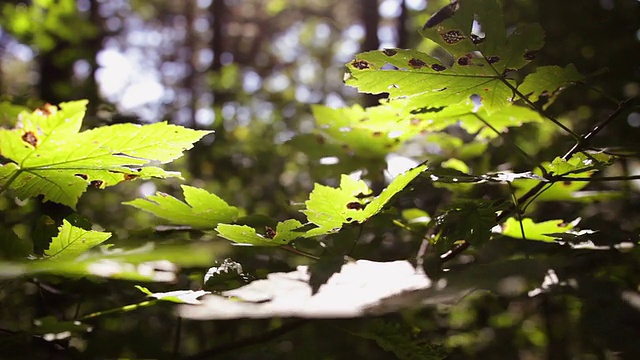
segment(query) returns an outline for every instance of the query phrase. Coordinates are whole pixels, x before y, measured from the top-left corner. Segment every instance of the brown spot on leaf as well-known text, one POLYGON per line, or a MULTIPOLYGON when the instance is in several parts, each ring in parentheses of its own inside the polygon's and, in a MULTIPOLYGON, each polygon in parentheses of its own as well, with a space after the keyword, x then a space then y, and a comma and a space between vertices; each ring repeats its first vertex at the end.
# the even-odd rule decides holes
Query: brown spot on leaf
POLYGON ((459 42, 465 39, 465 37, 463 33, 459 30, 450 30, 445 33, 442 33, 441 36, 446 43, 451 45, 459 42))
POLYGON ((410 66, 415 69, 419 69, 428 65, 423 61, 419 59, 413 58, 411 59, 410 59, 408 63, 409 65, 410 66))
POLYGON ((375 137, 380 137, 382 134, 382 132, 378 131, 374 132, 371 134, 375 137))
POLYGON ((470 64, 471 63, 471 59, 465 55, 457 60, 457 63, 462 66, 466 66, 470 64))
POLYGON ((319 135, 316 136, 316 140, 320 145, 325 144, 325 138, 323 136, 319 135))
POLYGON ((139 177, 138 175, 132 174, 124 174, 124 181, 128 181, 133 180, 139 177))
POLYGON ((447 68, 442 65, 438 64, 435 64, 431 65, 431 68, 435 71, 440 71, 447 70, 445 69, 447 68))
POLYGON ((88 176, 85 174, 81 174, 77 173, 79 174, 75 174, 73 175, 83 179, 84 180, 88 180, 88 176))
POLYGON ((397 50, 393 49, 384 49, 383 52, 386 56, 393 56, 397 54, 397 50))
POLYGON ((351 64, 354 68, 361 70, 369 69, 370 68, 370 64, 368 61, 359 59, 355 59, 351 64))
POLYGON ((38 115, 47 116, 47 117, 56 113, 57 111, 57 107, 48 103, 46 103, 43 107, 36 110, 36 112, 38 115))
POLYGON ((268 226, 265 226, 265 237, 270 238, 268 239, 273 239, 276 235, 277 234, 275 230, 272 228, 268 226))
POLYGON ((37 147, 38 139, 34 132, 30 131, 28 131, 22 136, 22 140, 27 143, 34 147, 37 147))
POLYGON ((488 58, 487 56, 487 61, 489 64, 493 64, 499 62, 501 60, 499 56, 489 56, 488 58))
POLYGON ((570 181, 565 181, 564 180, 563 185, 568 186, 569 186, 573 183, 570 181))
POLYGON ((346 207, 349 209, 359 210, 363 210, 365 207, 365 205, 358 202, 350 202, 348 203, 347 203, 346 207))
POLYGON ((94 180, 90 182, 90 184, 91 186, 97 188, 101 188, 103 184, 103 181, 101 180, 94 180))
POLYGON ((537 54, 537 52, 535 51, 528 51, 523 55, 524 59, 525 59, 530 61, 535 59, 537 54))

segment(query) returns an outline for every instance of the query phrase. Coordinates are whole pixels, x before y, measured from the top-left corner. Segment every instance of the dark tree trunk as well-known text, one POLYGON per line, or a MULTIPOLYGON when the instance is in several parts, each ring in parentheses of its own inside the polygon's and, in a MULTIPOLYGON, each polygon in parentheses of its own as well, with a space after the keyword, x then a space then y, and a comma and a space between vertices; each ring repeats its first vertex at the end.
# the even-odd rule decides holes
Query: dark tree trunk
MULTIPOLYGON (((364 24, 365 32, 365 38, 362 44, 361 51, 377 50, 380 45, 378 34, 378 30, 380 21, 380 16, 378 10, 378 0, 361 0, 361 17, 364 24)), ((368 107, 378 105, 380 99, 385 96, 380 95, 364 94, 362 97, 361 103, 364 107, 368 107)))

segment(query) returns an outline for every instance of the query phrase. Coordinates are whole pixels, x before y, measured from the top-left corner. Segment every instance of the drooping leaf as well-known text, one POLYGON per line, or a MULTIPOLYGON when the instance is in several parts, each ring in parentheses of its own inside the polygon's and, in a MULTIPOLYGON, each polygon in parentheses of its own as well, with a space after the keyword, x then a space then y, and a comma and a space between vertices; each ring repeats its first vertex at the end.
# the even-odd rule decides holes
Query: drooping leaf
POLYGON ((248 281, 249 275, 245 274, 241 264, 229 258, 225 258, 220 265, 217 265, 209 268, 204 276, 204 280, 203 289, 209 291, 214 291, 218 292, 235 288, 245 285, 248 281))
MULTIPOLYGON (((604 200, 619 197, 622 193, 615 191, 579 191, 588 185, 589 181, 571 181, 570 178, 588 178, 592 176, 599 170, 609 165, 613 162, 613 157, 602 153, 581 153, 574 154, 568 161, 558 157, 550 163, 546 162, 540 165, 547 171, 567 179, 548 184, 543 192, 535 198, 535 201, 570 201, 589 202, 599 200, 604 200)), ((516 195, 519 197, 537 185, 539 181, 527 179, 516 179, 513 184, 517 188, 516 195)), ((542 175, 540 170, 536 168, 533 173, 538 176, 542 175)))
POLYGON ((149 297, 154 298, 159 300, 182 304, 191 304, 196 305, 202 303, 198 298, 211 293, 208 291, 200 290, 196 291, 192 290, 182 290, 166 292, 162 292, 154 293, 149 290, 145 287, 137 285, 135 287, 139 290, 144 293, 149 297))
POLYGON ((426 165, 421 165, 398 176, 376 197, 372 197, 372 192, 364 182, 345 175, 342 176, 339 188, 334 188, 320 184, 316 184, 309 198, 305 203, 306 209, 302 211, 307 217, 310 222, 319 227, 309 230, 305 235, 306 237, 317 236, 337 231, 346 223, 361 223, 381 211, 394 195, 402 190, 417 176, 426 169, 426 165))
POLYGON ((324 256, 320 258, 320 260, 309 265, 309 275, 310 273, 309 283, 313 294, 317 293, 320 287, 326 283, 335 273, 339 273, 346 260, 344 256, 335 255, 337 256, 324 256))
POLYGON ((111 233, 88 230, 73 226, 64 218, 63 225, 59 227, 59 234, 53 238, 49 246, 49 250, 44 251, 48 261, 55 260, 75 258, 90 249, 102 243, 111 237, 111 233))
POLYGON ((275 230, 266 227, 264 235, 258 234, 255 229, 249 226, 245 225, 219 224, 216 228, 216 230, 220 236, 237 244, 257 246, 280 246, 285 245, 299 237, 303 236, 303 233, 294 231, 304 225, 297 220, 290 219, 283 222, 278 223, 275 230))
POLYGON ((187 129, 162 122, 149 125, 120 124, 79 132, 86 109, 86 100, 59 104, 61 108, 49 105, 30 114, 22 112, 19 124, 12 130, 0 129, 0 155, 11 161, 0 167, 0 190, 13 189, 20 199, 44 195, 44 199, 74 207, 89 184, 100 189, 123 181, 140 178, 180 176, 178 173, 167 172, 157 166, 146 166, 152 162, 167 163, 179 157, 197 141, 209 132, 187 129))
POLYGON ((574 65, 571 64, 566 67, 552 66, 538 67, 534 73, 527 75, 523 82, 519 87, 520 92, 528 96, 531 101, 538 101, 542 95, 546 95, 551 102, 561 89, 584 78, 577 70, 574 65))
POLYGON ((535 240, 549 242, 553 242, 556 237, 548 235, 555 233, 563 233, 573 229, 577 225, 577 221, 570 222, 568 223, 562 220, 552 220, 536 223, 531 218, 523 218, 521 223, 518 219, 511 217, 506 220, 504 224, 502 224, 502 235, 520 239, 535 240))
POLYGON ((237 208, 229 205, 223 200, 214 194, 210 193, 205 190, 185 185, 181 185, 184 195, 186 203, 164 193, 159 192, 144 199, 138 199, 123 203, 148 212, 149 212, 174 224, 191 226, 195 228, 212 229, 219 223, 230 223, 236 221, 239 212, 237 208))

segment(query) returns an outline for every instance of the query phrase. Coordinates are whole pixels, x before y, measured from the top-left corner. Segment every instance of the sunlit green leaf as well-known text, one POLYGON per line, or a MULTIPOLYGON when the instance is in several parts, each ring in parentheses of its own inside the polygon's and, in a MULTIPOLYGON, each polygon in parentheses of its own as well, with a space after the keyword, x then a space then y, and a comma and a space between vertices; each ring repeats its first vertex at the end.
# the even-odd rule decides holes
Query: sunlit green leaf
POLYGON ((159 192, 144 199, 138 199, 123 203, 149 212, 174 224, 191 226, 195 228, 213 229, 220 222, 229 223, 234 222, 237 218, 239 213, 237 208, 229 205, 223 200, 214 194, 210 193, 205 190, 185 185, 182 185, 185 201, 185 203, 169 195, 159 192))
POLYGON ((502 234, 513 238, 551 242, 556 238, 547 234, 559 233, 563 233, 573 229, 577 222, 572 222, 568 223, 562 220, 552 220, 536 223, 531 218, 523 218, 521 223, 518 219, 511 217, 502 224, 502 234))
POLYGON ((376 197, 372 197, 372 193, 368 186, 361 180, 356 180, 346 175, 342 176, 339 188, 334 188, 320 184, 316 184, 309 198, 305 203, 306 209, 301 211, 307 216, 309 222, 316 224, 318 228, 308 231, 305 236, 315 236, 337 231, 346 223, 361 223, 381 211, 394 195, 402 190, 417 176, 426 169, 426 165, 421 165, 398 176, 376 197))
POLYGON ((285 245, 303 235, 303 233, 294 231, 303 226, 298 220, 290 219, 283 222, 278 223, 276 229, 265 228, 265 235, 258 234, 255 229, 249 226, 245 225, 219 224, 216 228, 216 230, 220 236, 233 242, 239 244, 258 246, 278 246, 285 245))
POLYGON ((85 112, 86 100, 60 104, 60 108, 49 105, 30 114, 23 113, 19 122, 13 130, 0 129, 0 155, 12 161, 0 167, 0 189, 13 189, 20 199, 44 194, 44 199, 74 207, 78 199, 90 183, 93 187, 103 188, 124 181, 139 178, 180 176, 178 173, 167 172, 155 166, 147 166, 151 162, 167 163, 181 156, 184 151, 209 132, 192 130, 161 122, 149 125, 120 124, 79 132, 85 112))
POLYGON ((547 66, 537 68, 535 72, 528 75, 519 87, 520 92, 529 96, 529 100, 536 101, 544 94, 548 97, 554 97, 558 91, 567 86, 584 78, 571 63, 565 68, 557 66, 547 66))
POLYGON ((74 258, 94 247, 102 243, 111 237, 111 233, 88 230, 73 226, 64 218, 63 225, 59 227, 59 234, 53 238, 49 246, 49 249, 44 252, 48 256, 47 260, 56 260, 74 258))

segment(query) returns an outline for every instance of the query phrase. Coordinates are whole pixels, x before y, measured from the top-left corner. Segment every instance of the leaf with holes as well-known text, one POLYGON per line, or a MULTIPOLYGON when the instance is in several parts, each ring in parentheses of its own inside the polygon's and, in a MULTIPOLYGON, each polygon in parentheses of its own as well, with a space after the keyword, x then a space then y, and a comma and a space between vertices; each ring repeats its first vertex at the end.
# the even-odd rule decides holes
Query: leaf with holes
POLYGON ((75 258, 88 250, 102 243, 111 237, 111 233, 88 230, 73 226, 64 218, 63 223, 59 228, 59 234, 52 239, 48 250, 44 250, 48 260, 57 260, 75 258))
POLYGON ((421 165, 398 176, 376 197, 372 197, 370 188, 361 180, 356 180, 349 176, 343 174, 339 188, 334 188, 320 184, 316 184, 309 198, 305 203, 306 209, 301 211, 307 216, 309 221, 319 227, 309 230, 304 237, 318 236, 338 231, 346 223, 361 223, 380 212, 393 196, 402 190, 416 177, 428 167, 421 165))
MULTIPOLYGON (((513 75, 535 58, 535 52, 543 46, 543 31, 538 24, 519 25, 507 35, 500 2, 495 0, 472 0, 459 3, 458 10, 422 29, 423 35, 440 46, 447 55, 435 57, 415 50, 388 49, 360 54, 347 65, 349 73, 345 83, 367 93, 388 93, 391 99, 405 98, 414 109, 419 104, 433 107, 450 106, 467 100, 472 96, 479 99, 487 113, 491 114, 510 105, 517 97, 514 90, 517 84, 513 75), (484 35, 473 33, 474 20, 478 22, 484 35)), ((561 82, 555 87, 535 81, 535 75, 525 88, 531 93, 554 92, 560 87, 566 86, 566 82, 561 82)))
POLYGON ((566 87, 584 78, 577 70, 574 65, 571 64, 566 67, 554 66, 538 67, 535 72, 528 75, 519 87, 519 91, 523 94, 528 96, 531 101, 539 101, 541 96, 547 96, 549 105, 555 99, 562 88, 566 87))
POLYGON ((294 231, 304 226, 298 220, 291 219, 278 223, 275 230, 267 227, 264 235, 258 234, 254 228, 246 225, 220 224, 215 228, 220 236, 239 245, 260 246, 281 246, 289 243, 299 237, 303 236, 303 232, 294 231))
POLYGON ((237 208, 229 205, 219 197, 204 190, 186 185, 182 185, 182 187, 186 203, 164 193, 159 192, 144 199, 138 199, 123 203, 148 212, 149 212, 174 224, 191 226, 195 228, 212 229, 219 223, 229 223, 234 222, 237 218, 239 213, 237 208))
POLYGON ((120 124, 79 132, 86 109, 86 100, 59 104, 60 108, 50 105, 30 113, 22 113, 18 124, 13 130, 0 129, 0 155, 10 161, 0 167, 0 190, 12 189, 21 199, 43 195, 45 200, 61 203, 74 208, 79 198, 89 185, 101 188, 137 178, 165 177, 180 177, 179 173, 165 171, 157 166, 148 166, 151 162, 166 163, 178 158, 197 141, 210 132, 192 130, 162 122, 149 125, 120 124))

